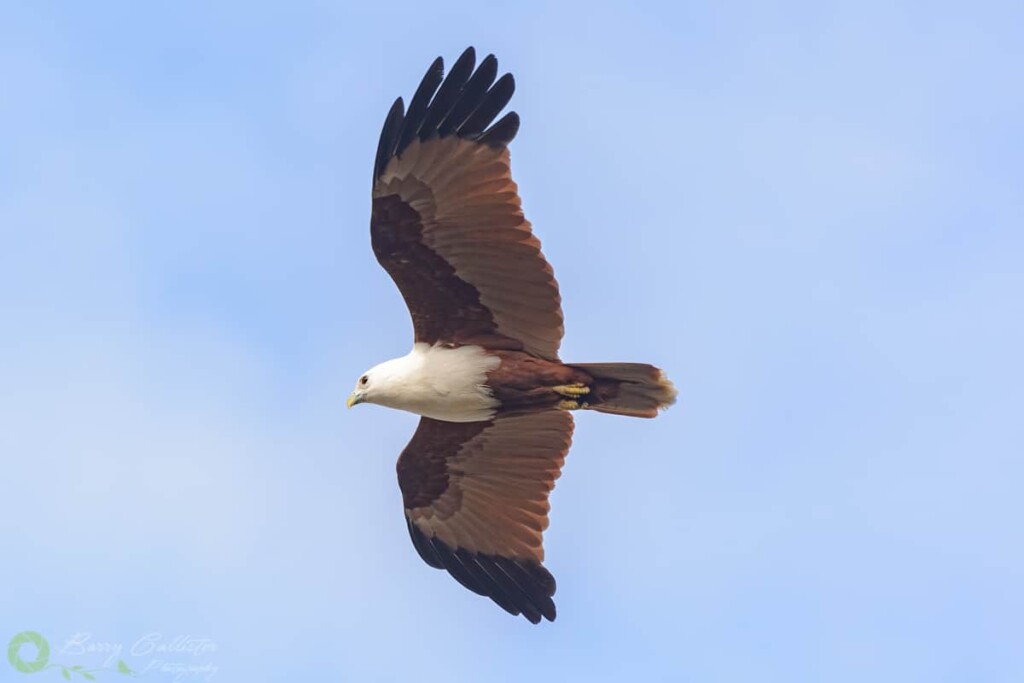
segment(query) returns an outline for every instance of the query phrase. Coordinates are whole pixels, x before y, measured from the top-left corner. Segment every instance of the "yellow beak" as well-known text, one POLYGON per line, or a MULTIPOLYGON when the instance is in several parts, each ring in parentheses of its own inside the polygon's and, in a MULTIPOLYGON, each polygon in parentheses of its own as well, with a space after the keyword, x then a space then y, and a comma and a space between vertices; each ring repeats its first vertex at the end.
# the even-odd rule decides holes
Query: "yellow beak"
POLYGON ((354 391, 348 398, 346 403, 347 408, 351 408, 356 404, 360 403, 360 399, 354 391))

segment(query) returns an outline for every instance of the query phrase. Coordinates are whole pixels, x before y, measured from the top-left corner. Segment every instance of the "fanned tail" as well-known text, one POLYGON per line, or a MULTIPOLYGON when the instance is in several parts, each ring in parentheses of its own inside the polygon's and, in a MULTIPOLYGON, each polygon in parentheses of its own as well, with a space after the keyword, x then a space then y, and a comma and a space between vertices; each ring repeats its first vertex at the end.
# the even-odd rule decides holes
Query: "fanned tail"
POLYGON ((635 417, 652 418, 675 402, 677 392, 673 384, 661 369, 648 364, 634 363, 584 363, 570 365, 588 374, 595 379, 587 399, 587 408, 601 412, 635 417))

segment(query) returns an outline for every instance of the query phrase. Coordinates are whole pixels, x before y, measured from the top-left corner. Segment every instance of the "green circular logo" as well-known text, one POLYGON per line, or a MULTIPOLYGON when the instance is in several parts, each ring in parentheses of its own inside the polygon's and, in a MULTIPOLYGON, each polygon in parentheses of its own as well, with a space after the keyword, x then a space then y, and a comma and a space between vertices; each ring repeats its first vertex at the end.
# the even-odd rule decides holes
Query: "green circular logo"
POLYGON ((8 652, 8 659, 11 665, 17 670, 24 673, 35 673, 45 668, 48 662, 50 651, 49 645, 45 638, 37 632, 25 631, 14 636, 9 643, 8 652), (37 650, 36 658, 31 661, 24 661, 20 655, 20 648, 26 644, 33 644, 37 650))

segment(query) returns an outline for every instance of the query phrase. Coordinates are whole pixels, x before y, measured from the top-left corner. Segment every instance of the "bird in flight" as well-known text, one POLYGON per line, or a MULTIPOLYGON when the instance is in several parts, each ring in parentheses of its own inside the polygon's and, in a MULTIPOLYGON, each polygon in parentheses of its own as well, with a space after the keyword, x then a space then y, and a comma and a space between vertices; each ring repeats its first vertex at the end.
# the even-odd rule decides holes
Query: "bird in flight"
POLYGON ((534 623, 555 618, 555 580, 543 565, 542 533, 548 525, 549 497, 570 445, 574 425, 571 412, 581 409, 650 419, 675 401, 676 389, 659 368, 640 363, 562 363, 558 352, 564 329, 558 285, 526 218, 511 173, 508 147, 521 123, 515 111, 495 120, 509 102, 515 87, 511 73, 498 77, 497 59, 490 54, 477 65, 472 46, 456 60, 446 78, 440 56, 430 66, 406 109, 401 98, 396 99, 383 124, 373 170, 371 240, 376 258, 398 286, 413 320, 414 344, 408 355, 381 363, 362 374, 346 404, 372 403, 421 415, 418 429, 396 462, 408 530, 417 553, 430 566, 448 571, 463 586, 534 623))

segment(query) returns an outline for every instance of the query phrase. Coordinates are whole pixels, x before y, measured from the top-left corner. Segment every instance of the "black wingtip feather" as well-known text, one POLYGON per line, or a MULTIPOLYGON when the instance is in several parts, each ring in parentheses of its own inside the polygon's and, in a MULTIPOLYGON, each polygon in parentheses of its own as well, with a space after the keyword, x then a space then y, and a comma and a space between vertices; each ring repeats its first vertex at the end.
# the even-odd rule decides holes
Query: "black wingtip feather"
POLYGON ((432 63, 425 74, 410 103, 401 132, 396 150, 400 154, 417 136, 427 112, 428 106, 443 79, 444 69, 444 63, 443 58, 439 56, 432 63))
POLYGON ((415 548, 423 560, 432 567, 445 570, 462 585, 475 593, 489 598, 505 611, 516 616, 521 615, 532 623, 537 624, 543 619, 555 621, 556 611, 552 597, 555 591, 555 581, 551 574, 541 565, 535 562, 479 553, 474 553, 462 548, 453 549, 435 537, 430 537, 420 529, 416 523, 407 518, 407 525, 415 548))
POLYGON ((490 597, 479 579, 468 571, 456 554, 445 544, 435 538, 430 538, 429 543, 433 547, 448 573, 467 589, 482 596, 490 597))
POLYGON ((439 135, 438 127, 455 105, 459 98, 464 87, 472 74, 475 62, 475 50, 470 46, 460 56, 441 85, 429 106, 426 116, 419 133, 420 140, 426 140, 439 135))
POLYGON ((465 121, 482 103, 485 95, 497 76, 497 60, 493 54, 489 54, 483 60, 463 88, 457 101, 448 115, 438 129, 440 137, 445 137, 456 132, 465 121))
POLYGON ((480 565, 501 585, 506 593, 511 596, 525 617, 535 624, 540 622, 542 616, 553 614, 553 610, 548 611, 545 601, 553 606, 549 597, 537 600, 537 591, 524 588, 521 582, 504 569, 499 561, 508 559, 489 556, 480 556, 479 561, 480 565))
POLYGON ((496 148, 507 146, 515 136, 519 125, 518 116, 510 113, 491 127, 492 122, 510 101, 515 89, 514 77, 507 73, 496 80, 497 61, 494 55, 487 55, 474 70, 476 52, 472 46, 463 51, 445 78, 443 58, 439 57, 434 60, 424 75, 409 105, 408 112, 404 112, 400 97, 395 103, 385 120, 374 164, 374 181, 380 176, 392 156, 399 155, 416 139, 425 140, 453 135, 470 140, 477 140, 496 148))
POLYGON ((375 161, 373 179, 377 179, 385 168, 389 159, 395 154, 404 113, 404 104, 402 98, 398 97, 394 102, 385 120, 379 141, 375 161))
POLYGON ((528 595, 532 602, 546 619, 553 622, 556 617, 556 608, 552 597, 555 592, 555 584, 552 575, 541 565, 534 563, 526 563, 503 557, 495 557, 494 561, 518 587, 523 592, 528 595))
POLYGON ((476 138, 486 129, 509 102, 515 91, 515 82, 512 74, 506 73, 494 83, 484 96, 481 102, 474 112, 459 129, 458 133, 460 137, 472 139, 476 138))
POLYGON ((480 556, 460 548, 455 554, 465 569, 477 579, 483 595, 489 597, 500 607, 514 616, 518 616, 522 613, 527 619, 534 623, 535 618, 539 619, 539 612, 528 605, 514 599, 508 586, 500 581, 500 576, 493 575, 488 569, 486 562, 482 562, 480 556))
POLYGON ((507 146, 517 134, 520 124, 520 120, 517 112, 510 112, 492 126, 479 138, 479 142, 495 148, 502 148, 507 146))

